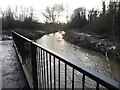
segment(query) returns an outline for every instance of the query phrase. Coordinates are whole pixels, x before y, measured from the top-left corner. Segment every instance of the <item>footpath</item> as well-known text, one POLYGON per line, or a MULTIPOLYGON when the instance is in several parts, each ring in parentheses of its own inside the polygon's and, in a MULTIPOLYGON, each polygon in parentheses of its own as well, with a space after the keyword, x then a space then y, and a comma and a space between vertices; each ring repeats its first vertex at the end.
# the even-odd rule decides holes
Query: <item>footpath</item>
POLYGON ((22 69, 18 59, 15 51, 13 45, 12 40, 8 40, 10 41, 0 41, 0 90, 11 89, 21 89, 25 90, 24 89, 29 87, 25 77, 22 69))

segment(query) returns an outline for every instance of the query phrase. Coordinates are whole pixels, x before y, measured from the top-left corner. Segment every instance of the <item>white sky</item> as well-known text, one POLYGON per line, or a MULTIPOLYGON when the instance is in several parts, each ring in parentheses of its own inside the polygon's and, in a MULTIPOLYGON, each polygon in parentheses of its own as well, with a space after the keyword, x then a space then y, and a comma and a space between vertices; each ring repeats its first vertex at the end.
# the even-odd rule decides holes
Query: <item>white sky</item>
MULTIPOLYGON (((101 8, 102 4, 102 0, 0 0, 0 8, 3 10, 9 7, 7 6, 9 6, 13 9, 15 9, 16 6, 20 7, 22 5, 26 7, 30 7, 32 6, 35 10, 37 17, 39 17, 39 21, 42 21, 43 23, 44 18, 42 16, 42 12, 44 12, 44 11, 47 6, 51 6, 55 4, 63 4, 63 5, 65 8, 66 10, 68 7, 68 12, 70 15, 73 11, 75 9, 79 7, 84 7, 88 10, 92 9, 93 8, 97 9, 101 8)), ((109 0, 106 0, 107 3, 109 0)), ((67 10, 66 11, 67 13, 67 10)))

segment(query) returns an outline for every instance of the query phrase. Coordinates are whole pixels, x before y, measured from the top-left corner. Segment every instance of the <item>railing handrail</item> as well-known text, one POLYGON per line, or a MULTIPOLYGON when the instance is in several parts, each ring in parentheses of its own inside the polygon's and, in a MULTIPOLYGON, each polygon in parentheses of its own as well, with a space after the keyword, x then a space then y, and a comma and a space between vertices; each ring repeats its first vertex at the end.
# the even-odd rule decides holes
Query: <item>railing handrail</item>
POLYGON ((90 78, 94 80, 100 84, 110 89, 113 88, 115 88, 119 90, 120 88, 120 83, 116 82, 116 81, 109 78, 103 75, 92 70, 88 68, 83 66, 79 66, 74 63, 73 65, 73 62, 67 61, 66 59, 62 58, 58 55, 44 47, 39 44, 38 44, 35 42, 19 34, 14 31, 12 31, 13 33, 19 36, 25 40, 29 42, 30 42, 36 46, 49 53, 55 57, 59 59, 63 62, 68 63, 66 64, 72 67, 80 72, 84 74, 90 78))

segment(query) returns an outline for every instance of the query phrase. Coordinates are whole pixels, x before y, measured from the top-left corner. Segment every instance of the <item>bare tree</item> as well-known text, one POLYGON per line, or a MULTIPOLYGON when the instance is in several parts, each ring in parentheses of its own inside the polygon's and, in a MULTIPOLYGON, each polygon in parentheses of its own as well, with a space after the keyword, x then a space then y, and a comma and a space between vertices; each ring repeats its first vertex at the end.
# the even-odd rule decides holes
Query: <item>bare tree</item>
POLYGON ((94 9, 93 7, 91 11, 90 9, 88 12, 89 13, 88 16, 88 20, 90 21, 96 19, 97 17, 100 13, 99 11, 94 9))
POLYGON ((50 6, 46 7, 45 12, 42 13, 45 18, 46 18, 46 22, 51 23, 56 23, 54 22, 58 23, 59 22, 59 18, 61 14, 62 11, 63 13, 64 9, 64 8, 62 4, 61 5, 57 4, 53 5, 51 8, 50 6))

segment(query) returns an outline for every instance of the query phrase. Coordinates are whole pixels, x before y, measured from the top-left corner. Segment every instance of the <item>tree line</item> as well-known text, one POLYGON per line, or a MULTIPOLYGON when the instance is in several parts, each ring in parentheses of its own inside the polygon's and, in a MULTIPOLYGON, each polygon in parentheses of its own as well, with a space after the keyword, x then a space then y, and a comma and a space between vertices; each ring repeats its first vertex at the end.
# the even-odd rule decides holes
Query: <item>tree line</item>
MULTIPOLYGON (((109 5, 106 5, 104 0, 104 2, 102 2, 102 11, 97 10, 94 8, 90 10, 87 10, 83 7, 76 8, 73 12, 73 13, 70 19, 67 23, 68 24, 61 24, 60 22, 60 18, 62 13, 65 9, 63 5, 55 4, 56 5, 46 7, 44 12, 42 12, 42 14, 45 18, 45 22, 44 24, 37 22, 39 21, 35 19, 34 10, 32 7, 28 8, 23 7, 22 6, 21 11, 18 11, 17 7, 15 8, 17 9, 13 10, 9 7, 6 11, 1 11, 2 17, 2 26, 3 30, 18 28, 21 29, 28 29, 30 30, 43 28, 43 27, 47 29, 49 32, 49 30, 53 32, 58 30, 61 29, 68 29, 66 30, 75 29, 79 31, 79 32, 83 32, 94 33, 99 35, 103 35, 106 37, 111 37, 115 39, 116 40, 120 40, 120 1, 113 2, 109 2, 109 5), (53 30, 53 28, 56 29, 58 29, 57 30, 53 30), (20 13, 17 13, 18 12, 20 13)), ((68 19, 68 16, 70 17, 69 15, 65 18, 68 19)))
POLYGON ((105 38, 110 37, 116 40, 120 40, 120 1, 115 1, 117 2, 109 2, 109 4, 110 5, 106 6, 104 1, 102 4, 102 11, 96 10, 93 8, 93 9, 88 11, 88 14, 86 14, 86 9, 83 7, 82 7, 75 9, 73 13, 70 21, 68 22, 67 27, 68 28, 78 29, 79 32, 83 32, 94 33, 98 35, 103 35, 107 37, 105 38), (107 7, 109 8, 106 8, 107 7))
POLYGON ((18 10, 16 6, 16 10, 12 10, 10 7, 5 11, 1 11, 2 19, 2 28, 3 30, 18 29, 18 28, 21 29, 27 29, 31 30, 41 28, 41 24, 36 20, 34 18, 34 10, 33 12, 34 9, 32 7, 28 8, 26 8, 22 6, 21 8, 21 12, 18 12, 17 14, 17 10, 18 10))

